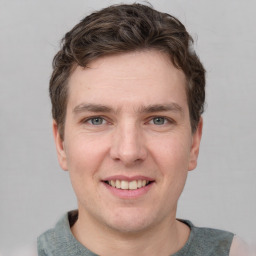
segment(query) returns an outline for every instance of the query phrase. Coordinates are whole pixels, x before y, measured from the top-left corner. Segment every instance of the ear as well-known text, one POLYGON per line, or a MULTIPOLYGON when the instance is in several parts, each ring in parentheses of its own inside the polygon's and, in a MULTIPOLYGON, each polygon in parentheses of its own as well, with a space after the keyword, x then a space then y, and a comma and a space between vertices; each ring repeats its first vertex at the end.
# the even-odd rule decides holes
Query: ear
POLYGON ((64 140, 62 140, 59 131, 58 126, 55 120, 53 120, 53 132, 55 143, 56 148, 57 152, 58 159, 60 166, 63 170, 67 170, 67 159, 64 144, 64 140))
POLYGON ((198 125, 197 130, 193 133, 192 137, 192 141, 190 153, 189 170, 190 171, 196 168, 197 164, 197 159, 198 159, 200 143, 202 135, 203 124, 203 120, 201 116, 198 125))

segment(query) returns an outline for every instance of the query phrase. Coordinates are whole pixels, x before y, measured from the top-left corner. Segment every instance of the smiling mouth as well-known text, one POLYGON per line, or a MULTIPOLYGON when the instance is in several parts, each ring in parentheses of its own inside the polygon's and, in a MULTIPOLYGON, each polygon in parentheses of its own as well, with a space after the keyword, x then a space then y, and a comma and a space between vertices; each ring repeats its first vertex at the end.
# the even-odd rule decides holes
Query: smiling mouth
POLYGON ((123 190, 134 190, 139 189, 145 187, 151 183, 152 183, 152 181, 144 180, 135 180, 131 181, 121 180, 109 180, 107 181, 103 181, 107 184, 112 187, 123 190))

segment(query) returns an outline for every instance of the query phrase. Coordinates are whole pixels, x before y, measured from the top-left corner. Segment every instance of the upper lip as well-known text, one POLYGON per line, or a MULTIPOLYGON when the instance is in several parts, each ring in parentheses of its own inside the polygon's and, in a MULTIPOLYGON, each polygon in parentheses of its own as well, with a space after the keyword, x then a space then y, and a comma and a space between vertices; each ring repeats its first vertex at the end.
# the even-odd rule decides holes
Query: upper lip
POLYGON ((154 181, 154 179, 149 177, 140 175, 132 176, 128 177, 130 176, 118 175, 113 175, 115 176, 110 176, 102 180, 104 181, 119 180, 129 181, 130 183, 130 181, 139 180, 154 181))

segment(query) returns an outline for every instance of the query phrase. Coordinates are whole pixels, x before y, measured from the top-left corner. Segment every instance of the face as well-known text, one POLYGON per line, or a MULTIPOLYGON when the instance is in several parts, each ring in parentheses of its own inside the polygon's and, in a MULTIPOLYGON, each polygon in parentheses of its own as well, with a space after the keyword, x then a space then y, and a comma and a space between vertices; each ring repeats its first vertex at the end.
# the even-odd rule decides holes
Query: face
POLYGON ((122 232, 136 232, 148 229, 157 225, 166 223, 175 218, 177 202, 184 186, 188 171, 194 169, 196 165, 201 135, 201 121, 197 131, 192 135, 185 88, 186 79, 182 71, 175 68, 165 54, 151 50, 103 57, 91 62, 89 68, 77 67, 70 78, 64 140, 61 140, 55 122, 53 126, 59 161, 62 168, 69 171, 72 184, 78 200, 79 218, 86 220, 90 219, 95 226, 104 226, 122 232))

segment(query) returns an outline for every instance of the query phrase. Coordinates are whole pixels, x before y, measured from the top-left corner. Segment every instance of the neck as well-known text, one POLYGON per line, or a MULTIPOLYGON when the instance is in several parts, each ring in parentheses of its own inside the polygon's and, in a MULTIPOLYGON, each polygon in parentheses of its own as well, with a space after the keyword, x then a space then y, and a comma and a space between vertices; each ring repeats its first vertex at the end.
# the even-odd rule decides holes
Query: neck
POLYGON ((153 255, 170 255, 175 253, 183 247, 188 239, 190 232, 189 227, 185 224, 176 220, 175 217, 170 217, 154 226, 146 229, 135 232, 121 232, 110 228, 104 225, 95 224, 95 220, 91 219, 90 216, 86 216, 80 213, 78 219, 71 229, 72 232, 75 237, 80 243, 93 252, 100 255, 121 255, 125 256, 132 255, 136 256, 153 255))

